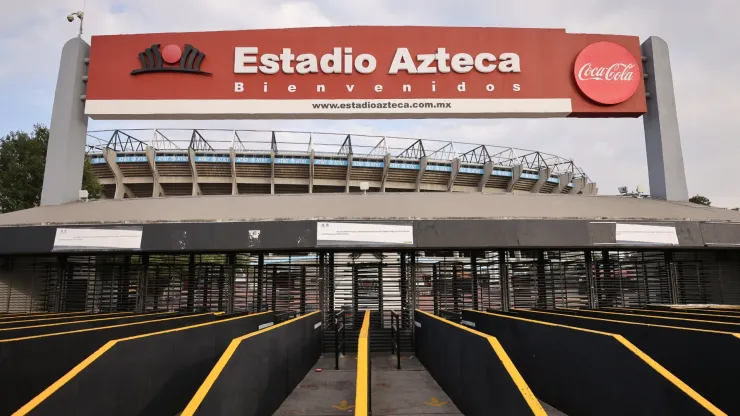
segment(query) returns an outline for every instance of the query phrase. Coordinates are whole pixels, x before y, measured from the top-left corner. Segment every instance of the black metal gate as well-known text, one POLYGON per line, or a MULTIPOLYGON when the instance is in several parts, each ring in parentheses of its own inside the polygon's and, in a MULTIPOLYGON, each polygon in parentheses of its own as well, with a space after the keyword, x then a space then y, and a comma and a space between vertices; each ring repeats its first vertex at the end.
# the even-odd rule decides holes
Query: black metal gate
POLYGON ((331 253, 323 254, 322 269, 325 276, 325 351, 332 352, 334 347, 334 315, 343 310, 347 323, 347 347, 349 351, 356 351, 356 342, 364 310, 371 310, 371 351, 391 351, 391 311, 401 315, 401 347, 403 351, 412 350, 412 323, 413 293, 411 289, 412 263, 412 256, 402 253, 393 252, 387 253, 371 252, 373 253, 331 253))

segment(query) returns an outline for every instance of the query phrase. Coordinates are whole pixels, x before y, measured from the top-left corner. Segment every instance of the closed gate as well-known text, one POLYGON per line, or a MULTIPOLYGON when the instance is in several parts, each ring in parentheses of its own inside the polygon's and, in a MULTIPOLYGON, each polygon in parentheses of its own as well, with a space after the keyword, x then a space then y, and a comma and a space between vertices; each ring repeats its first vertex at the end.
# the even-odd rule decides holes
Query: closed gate
POLYGON ((413 293, 410 289, 411 263, 411 255, 392 253, 331 253, 324 255, 325 291, 325 315, 326 319, 324 343, 326 352, 333 352, 334 344, 335 315, 342 314, 347 326, 347 349, 354 352, 363 311, 371 310, 371 351, 391 351, 391 312, 399 313, 402 317, 401 328, 401 340, 402 350, 412 350, 412 301, 413 293))

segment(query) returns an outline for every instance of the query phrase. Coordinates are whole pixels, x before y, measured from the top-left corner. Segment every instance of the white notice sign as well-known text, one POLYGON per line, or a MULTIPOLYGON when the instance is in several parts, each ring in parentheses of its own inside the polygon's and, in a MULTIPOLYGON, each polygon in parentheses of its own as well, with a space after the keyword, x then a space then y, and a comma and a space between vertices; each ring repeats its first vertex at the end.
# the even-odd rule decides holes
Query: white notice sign
POLYGON ((57 228, 53 248, 54 251, 92 249, 96 250, 107 249, 140 250, 143 230, 140 228, 136 229, 114 228, 103 229, 99 228, 57 228))
POLYGON ((317 244, 340 243, 379 245, 413 245, 413 225, 407 225, 375 224, 367 223, 323 222, 317 222, 317 244))
POLYGON ((675 226, 671 225, 653 225, 631 224, 624 224, 616 223, 616 243, 621 244, 648 244, 671 245, 679 245, 678 239, 675 226))

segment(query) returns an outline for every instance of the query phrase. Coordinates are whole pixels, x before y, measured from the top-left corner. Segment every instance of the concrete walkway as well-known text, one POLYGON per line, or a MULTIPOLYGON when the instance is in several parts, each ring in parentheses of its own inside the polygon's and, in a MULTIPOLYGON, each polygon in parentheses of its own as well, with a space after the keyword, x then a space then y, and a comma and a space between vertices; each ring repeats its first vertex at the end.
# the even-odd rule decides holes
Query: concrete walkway
POLYGON ((273 415, 280 416, 316 416, 353 415, 354 409, 356 378, 356 355, 349 355, 340 358, 340 371, 335 370, 334 354, 328 354, 323 356, 273 415))
MULTIPOLYGON (((401 370, 396 370, 396 357, 386 353, 372 355, 372 416, 463 415, 417 359, 410 355, 402 355, 401 370)), ((321 358, 285 401, 274 415, 279 416, 329 416, 354 414, 356 378, 356 354, 340 358, 340 370, 335 370, 334 354, 327 354, 321 358)), ((549 416, 563 416, 565 415, 545 403, 541 402, 549 416)))
POLYGON ((372 356, 372 416, 381 416, 392 415, 397 416, 420 415, 463 415, 434 380, 419 361, 412 356, 406 355, 401 357, 401 370, 396 370, 396 357, 389 354, 372 356))

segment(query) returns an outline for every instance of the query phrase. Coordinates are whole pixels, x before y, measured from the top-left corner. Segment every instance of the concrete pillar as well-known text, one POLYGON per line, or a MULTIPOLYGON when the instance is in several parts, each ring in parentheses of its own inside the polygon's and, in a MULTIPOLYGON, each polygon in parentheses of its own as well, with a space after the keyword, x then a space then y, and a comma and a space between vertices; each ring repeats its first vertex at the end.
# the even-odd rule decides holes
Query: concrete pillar
POLYGON ((270 193, 275 195, 275 152, 271 151, 270 157, 271 161, 271 168, 270 185, 271 189, 270 193))
POLYGON ((582 190, 582 195, 591 195, 592 192, 595 185, 594 183, 586 183, 583 189, 582 190))
POLYGON ((229 151, 230 153, 230 166, 232 177, 232 195, 238 195, 237 174, 236 176, 235 163, 236 155, 235 151, 233 147, 231 147, 229 151))
POLYGON ((427 159, 428 158, 424 157, 420 159, 419 164, 419 172, 417 176, 416 183, 416 192, 420 192, 420 189, 422 180, 425 170, 427 163, 427 159))
POLYGON ((386 154, 384 158, 384 165, 382 179, 381 187, 380 192, 385 192, 387 178, 390 162, 391 164, 391 158, 390 154, 386 154))
POLYGON ((481 178, 481 180, 478 187, 479 192, 483 192, 485 188, 485 185, 489 179, 492 173, 493 165, 493 163, 489 161, 484 164, 484 173, 481 178))
POLYGON ((124 176, 117 164, 117 152, 110 148, 105 148, 103 151, 103 157, 112 172, 113 172, 116 186, 114 195, 114 199, 122 199, 126 196, 133 198, 134 196, 130 189, 124 185, 123 180, 124 176))
POLYGON ((568 185, 571 181, 573 177, 573 173, 564 173, 559 175, 558 174, 559 183, 555 186, 553 188, 551 192, 553 194, 557 194, 561 193, 564 188, 568 186, 568 185))
POLYGON ((352 166, 352 153, 348 153, 350 154, 347 154, 347 167, 345 185, 345 193, 349 193, 350 191, 350 181, 352 166))
POLYGON ((314 167, 315 153, 313 147, 310 151, 309 158, 309 193, 313 193, 314 175, 314 167))
POLYGON ((154 198, 162 196, 166 196, 165 195, 164 191, 159 182, 159 177, 155 157, 156 159, 156 154, 154 150, 151 146, 147 146, 145 150, 147 159, 150 167, 153 178, 153 182, 152 197, 154 198))
POLYGON ((584 189, 587 183, 587 178, 583 177, 579 177, 572 180, 573 184, 573 186, 569 192, 569 194, 576 195, 584 189))
POLYGON ((521 177, 524 168, 523 165, 517 165, 512 168, 512 176, 507 185, 507 189, 505 190, 508 192, 512 192, 514 188, 514 187, 521 177))
POLYGON ((642 53, 644 57, 645 88, 648 95, 647 102, 647 112, 643 117, 649 176, 650 196, 671 201, 688 201, 688 193, 679 130, 669 53, 667 43, 662 39, 654 36, 647 39, 642 45, 642 53))
POLYGON ((198 174, 196 165, 195 160, 195 152, 192 148, 188 148, 188 154, 192 177, 192 196, 197 196, 202 194, 199 186, 198 179, 198 174))
POLYGON ((532 193, 539 193, 542 188, 549 178, 551 173, 551 168, 544 168, 539 170, 538 174, 539 176, 537 181, 531 190, 532 193))
POLYGON ((80 38, 74 38, 65 43, 62 52, 51 117, 50 132, 40 205, 55 205, 77 201, 81 190, 88 118, 85 114, 83 96, 86 90, 86 84, 82 77, 87 75, 87 62, 90 46, 80 38))
POLYGON ((461 164, 461 163, 460 159, 454 159, 451 164, 451 170, 450 177, 448 183, 447 190, 448 192, 452 191, 456 177, 459 171, 461 164))

